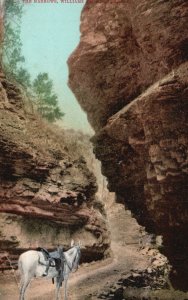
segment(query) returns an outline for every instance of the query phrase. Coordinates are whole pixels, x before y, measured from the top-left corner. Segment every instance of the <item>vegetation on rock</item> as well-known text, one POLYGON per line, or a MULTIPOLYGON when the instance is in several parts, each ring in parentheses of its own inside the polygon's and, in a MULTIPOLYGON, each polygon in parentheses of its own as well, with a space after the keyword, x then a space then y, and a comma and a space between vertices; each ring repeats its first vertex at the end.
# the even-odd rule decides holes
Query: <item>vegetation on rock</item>
POLYGON ((5 3, 4 32, 3 49, 3 67, 4 71, 9 79, 13 80, 22 86, 25 91, 26 91, 27 97, 33 101, 33 104, 39 114, 50 122, 54 122, 62 118, 64 114, 61 110, 58 104, 58 96, 54 93, 53 88, 53 81, 49 77, 48 73, 39 73, 36 78, 32 81, 31 75, 28 71, 24 66, 25 58, 22 53, 22 44, 20 36, 21 28, 21 23, 23 12, 23 3, 12 0, 7 0, 5 3))

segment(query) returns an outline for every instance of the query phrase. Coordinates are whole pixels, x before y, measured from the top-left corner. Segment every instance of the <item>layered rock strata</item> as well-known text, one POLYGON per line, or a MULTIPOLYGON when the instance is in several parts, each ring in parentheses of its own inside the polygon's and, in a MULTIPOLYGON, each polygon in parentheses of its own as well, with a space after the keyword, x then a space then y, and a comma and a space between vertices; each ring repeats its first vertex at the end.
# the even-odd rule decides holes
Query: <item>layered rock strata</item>
POLYGON ((7 80, 3 74, 1 74, 0 83, 0 94, 1 98, 0 105, 0 193, 0 245, 1 251, 0 256, 3 269, 10 268, 10 260, 13 264, 17 259, 18 254, 22 251, 40 246, 50 249, 54 249, 59 244, 63 244, 66 250, 69 246, 72 238, 78 241, 80 239, 85 247, 82 251, 82 259, 88 261, 104 257, 109 245, 108 231, 106 227, 106 221, 103 215, 99 211, 94 209, 95 195, 97 188, 95 177, 87 167, 86 163, 82 157, 75 159, 69 155, 69 152, 63 138, 63 131, 58 133, 48 125, 32 114, 24 113, 24 102, 19 88, 7 80))
POLYGON ((102 172, 108 178, 110 191, 116 191, 117 201, 125 203, 129 207, 136 218, 148 231, 163 235, 164 252, 174 267, 174 285, 179 288, 187 289, 188 272, 187 266, 188 258, 188 235, 187 231, 188 217, 188 201, 187 197, 188 177, 187 141, 188 131, 187 123, 188 111, 188 65, 187 61, 188 49, 188 6, 186 0, 163 1, 143 0, 119 1, 115 3, 111 1, 95 2, 88 0, 82 13, 81 22, 81 38, 80 43, 69 59, 69 67, 70 71, 69 84, 82 107, 86 111, 90 122, 96 131, 96 135, 93 139, 95 155, 102 161, 102 172))

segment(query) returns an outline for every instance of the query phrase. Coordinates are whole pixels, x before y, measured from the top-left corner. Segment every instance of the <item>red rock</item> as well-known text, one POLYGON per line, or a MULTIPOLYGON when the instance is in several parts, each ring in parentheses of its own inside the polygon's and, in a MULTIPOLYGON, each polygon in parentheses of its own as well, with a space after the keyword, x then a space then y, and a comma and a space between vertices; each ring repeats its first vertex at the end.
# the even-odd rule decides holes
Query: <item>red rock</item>
MULTIPOLYGON (((24 113, 23 104, 24 102, 18 88, 3 77, 0 93, 0 100, 2 107, 0 110, 0 180, 1 184, 0 191, 0 244, 3 252, 9 252, 8 257, 15 256, 14 263, 19 253, 28 249, 40 246, 50 249, 56 248, 58 244, 62 244, 66 248, 70 247, 70 242, 73 235, 75 240, 78 237, 87 248, 84 252, 82 258, 84 260, 91 260, 104 257, 106 252, 109 247, 109 240, 106 225, 103 221, 103 217, 98 215, 95 210, 90 208, 92 203, 95 199, 95 194, 97 190, 96 180, 93 174, 89 170, 83 158, 76 159, 72 158, 68 150, 64 150, 64 145, 58 142, 59 136, 44 122, 40 120, 34 115, 24 113), (95 228, 89 231, 85 227, 90 224, 95 226, 95 223, 99 224, 99 228, 100 236, 96 234, 95 228), (5 105, 8 100, 9 106, 5 105)), ((6 262, 1 265, 0 269, 11 268, 6 262)))
POLYGON ((147 229, 163 236, 164 246, 163 250, 178 273, 173 284, 180 289, 187 289, 188 271, 187 267, 188 257, 188 205, 187 192, 188 172, 187 163, 188 129, 187 125, 188 113, 188 60, 188 4, 186 0, 163 1, 143 0, 129 0, 125 2, 121 1, 117 4, 107 1, 99 2, 87 1, 81 16, 81 39, 79 45, 68 60, 70 73, 69 78, 69 84, 95 130, 96 134, 93 140, 96 156, 102 161, 102 172, 108 179, 110 192, 115 190, 117 201, 125 202, 139 222, 147 229))

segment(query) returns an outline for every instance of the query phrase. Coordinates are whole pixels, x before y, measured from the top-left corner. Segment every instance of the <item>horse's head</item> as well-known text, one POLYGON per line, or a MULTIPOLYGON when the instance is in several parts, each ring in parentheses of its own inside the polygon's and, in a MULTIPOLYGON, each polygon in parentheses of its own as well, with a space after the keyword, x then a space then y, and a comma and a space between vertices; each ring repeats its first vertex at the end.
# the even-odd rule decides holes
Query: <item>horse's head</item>
POLYGON ((70 255, 72 258, 72 272, 73 272, 77 271, 79 263, 81 256, 81 243, 80 241, 76 244, 72 239, 71 244, 71 249, 68 251, 70 251, 70 255))

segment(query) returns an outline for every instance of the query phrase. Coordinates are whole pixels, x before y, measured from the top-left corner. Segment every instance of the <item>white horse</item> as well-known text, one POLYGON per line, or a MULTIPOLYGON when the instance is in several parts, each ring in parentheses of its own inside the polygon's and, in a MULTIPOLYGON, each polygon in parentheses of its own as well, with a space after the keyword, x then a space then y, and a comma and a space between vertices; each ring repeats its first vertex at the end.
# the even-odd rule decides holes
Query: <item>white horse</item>
POLYGON ((80 242, 78 245, 74 245, 74 241, 71 242, 71 247, 68 251, 64 252, 65 259, 64 266, 62 266, 62 274, 57 270, 56 270, 55 266, 49 266, 49 262, 45 258, 42 252, 34 250, 29 250, 21 254, 18 261, 18 266, 21 273, 20 296, 20 300, 25 300, 25 293, 28 286, 32 278, 37 277, 43 277, 48 265, 48 275, 44 278, 50 278, 55 279, 56 285, 56 300, 60 299, 60 288, 62 284, 62 281, 64 281, 64 300, 68 299, 67 298, 67 284, 69 273, 77 270, 81 254, 80 249, 80 242))

